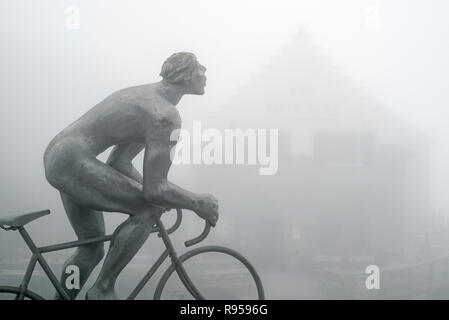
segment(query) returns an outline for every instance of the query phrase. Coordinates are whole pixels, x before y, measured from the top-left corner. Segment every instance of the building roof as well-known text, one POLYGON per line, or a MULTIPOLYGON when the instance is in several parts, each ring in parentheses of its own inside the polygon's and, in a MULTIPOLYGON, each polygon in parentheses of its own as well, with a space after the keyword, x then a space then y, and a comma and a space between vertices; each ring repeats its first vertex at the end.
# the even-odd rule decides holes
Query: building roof
MULTIPOLYGON (((344 75, 343 71, 332 63, 331 58, 324 54, 302 28, 257 74, 220 108, 218 112, 208 119, 208 123, 221 127, 258 128, 277 128, 291 132, 292 143, 301 145, 301 140, 308 139, 317 131, 368 131, 376 133, 376 140, 382 143, 401 144, 414 144, 426 141, 424 135, 396 115, 390 110, 353 83, 350 77, 344 75)), ((302 143, 306 149, 308 143, 302 143)))

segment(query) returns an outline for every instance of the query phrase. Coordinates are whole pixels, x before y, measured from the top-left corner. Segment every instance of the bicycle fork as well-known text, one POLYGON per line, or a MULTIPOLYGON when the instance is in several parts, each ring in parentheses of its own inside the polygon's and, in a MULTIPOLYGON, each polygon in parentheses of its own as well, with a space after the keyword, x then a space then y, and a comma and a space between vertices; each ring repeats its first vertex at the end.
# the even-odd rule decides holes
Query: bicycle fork
POLYGON ((189 292, 194 298, 204 300, 204 298, 192 282, 178 257, 173 245, 163 224, 159 217, 156 221, 158 234, 162 239, 166 248, 159 258, 132 292, 127 299, 131 300, 135 298, 165 260, 169 256, 181 281, 186 288, 189 292))
POLYGON ((165 245, 169 251, 169 254, 172 262, 175 266, 176 271, 180 279, 184 285, 193 297, 200 300, 204 300, 204 298, 199 291, 194 285, 190 279, 184 267, 178 257, 169 237, 160 219, 158 219, 157 224, 160 233, 165 245))

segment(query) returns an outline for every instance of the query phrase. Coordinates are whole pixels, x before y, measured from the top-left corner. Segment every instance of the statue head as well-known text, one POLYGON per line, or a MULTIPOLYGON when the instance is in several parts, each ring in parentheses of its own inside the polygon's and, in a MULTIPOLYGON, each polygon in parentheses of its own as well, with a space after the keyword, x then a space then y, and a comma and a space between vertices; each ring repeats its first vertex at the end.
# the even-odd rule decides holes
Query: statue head
POLYGON ((204 94, 204 90, 206 79, 205 74, 206 68, 198 62, 196 56, 192 53, 184 52, 173 53, 163 64, 160 74, 164 81, 174 85, 178 85, 184 87, 186 93, 197 94, 201 95, 204 94))

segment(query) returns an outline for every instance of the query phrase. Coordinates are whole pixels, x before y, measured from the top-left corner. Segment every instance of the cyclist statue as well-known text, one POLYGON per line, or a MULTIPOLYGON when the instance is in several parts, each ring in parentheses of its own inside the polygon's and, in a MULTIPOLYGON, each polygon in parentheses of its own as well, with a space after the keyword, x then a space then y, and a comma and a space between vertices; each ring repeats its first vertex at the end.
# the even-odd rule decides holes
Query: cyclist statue
MULTIPOLYGON (((164 63, 160 74, 163 79, 159 82, 126 88, 111 94, 58 134, 49 144, 44 155, 45 175, 50 184, 60 191, 62 202, 74 231, 80 240, 105 235, 104 219, 102 211, 127 213, 130 217, 115 230, 109 250, 98 278, 86 295, 86 299, 116 299, 114 288, 118 275, 129 262, 146 240, 156 220, 168 208, 183 208, 191 210, 215 226, 218 218, 218 202, 214 196, 207 194, 196 194, 183 189, 166 179, 171 165, 170 151, 177 143, 169 138, 173 131, 181 127, 181 120, 176 106, 184 94, 204 95, 206 68, 200 64, 193 53, 181 52, 170 56, 164 63), (143 176, 132 164, 133 158, 144 148, 143 176), (114 146, 106 163, 100 161, 95 157, 111 146, 114 146)), ((84 284, 92 271, 104 256, 104 244, 94 244, 80 247, 64 264, 64 268, 69 265, 77 265, 80 271, 80 287, 84 284)), ((67 290, 68 295, 74 299, 80 290, 67 290)), ((64 271, 61 281, 64 286, 67 275, 64 271)))

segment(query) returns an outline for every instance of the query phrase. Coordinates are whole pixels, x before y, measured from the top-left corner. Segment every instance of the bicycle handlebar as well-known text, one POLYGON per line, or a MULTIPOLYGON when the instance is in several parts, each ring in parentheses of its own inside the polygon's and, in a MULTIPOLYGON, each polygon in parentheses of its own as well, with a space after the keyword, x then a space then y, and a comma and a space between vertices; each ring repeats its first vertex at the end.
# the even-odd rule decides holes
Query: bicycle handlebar
POLYGON ((181 223, 182 219, 182 210, 180 209, 176 209, 177 213, 177 216, 176 220, 174 224, 171 228, 167 229, 167 233, 169 234, 177 230, 179 227, 181 223))
POLYGON ((205 221, 205 226, 203 231, 199 236, 184 243, 186 247, 188 247, 198 243, 204 240, 208 235, 210 231, 211 227, 210 223, 207 221, 205 221))
MULTIPOLYGON (((185 246, 188 247, 196 244, 202 241, 209 235, 211 227, 210 223, 207 221, 205 221, 205 226, 202 232, 199 236, 192 239, 184 242, 185 246)), ((182 219, 182 210, 180 209, 176 209, 177 213, 177 217, 175 222, 171 228, 167 229, 167 234, 171 234, 172 233, 178 229, 181 223, 182 219)), ((153 232, 157 232, 159 231, 157 227, 153 230, 153 232)), ((161 234, 159 232, 158 237, 161 237, 161 234)))

